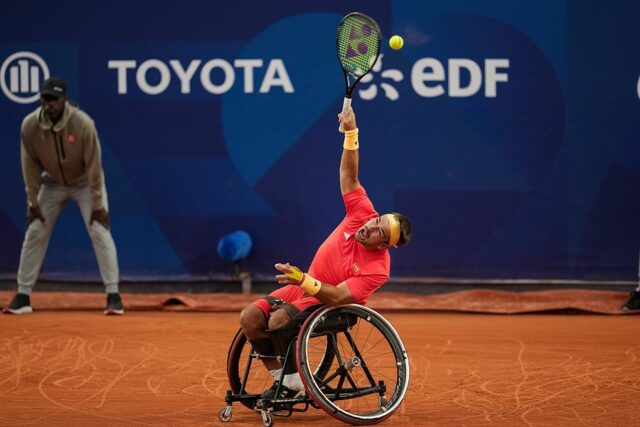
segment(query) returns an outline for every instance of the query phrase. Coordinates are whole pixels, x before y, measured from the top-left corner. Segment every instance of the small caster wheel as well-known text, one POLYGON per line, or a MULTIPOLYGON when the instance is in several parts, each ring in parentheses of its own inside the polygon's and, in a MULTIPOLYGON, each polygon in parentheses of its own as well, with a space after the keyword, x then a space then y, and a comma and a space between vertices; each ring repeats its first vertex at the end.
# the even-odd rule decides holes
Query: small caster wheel
POLYGON ((232 416, 232 407, 233 406, 229 405, 220 410, 218 413, 218 417, 220 421, 224 422, 228 422, 231 420, 232 416))
POLYGON ((261 411, 262 418, 264 427, 270 427, 274 425, 274 419, 273 415, 269 412, 265 411, 261 411))

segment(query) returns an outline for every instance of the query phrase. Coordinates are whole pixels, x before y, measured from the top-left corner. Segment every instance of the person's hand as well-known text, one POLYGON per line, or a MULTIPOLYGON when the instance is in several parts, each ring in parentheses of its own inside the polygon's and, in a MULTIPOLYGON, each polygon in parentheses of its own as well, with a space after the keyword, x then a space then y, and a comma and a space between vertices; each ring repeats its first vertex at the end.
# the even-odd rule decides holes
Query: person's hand
POLYGON ((356 124, 356 117, 353 108, 349 108, 349 110, 343 113, 338 114, 338 120, 342 129, 345 131, 356 129, 357 125, 356 124))
POLYGON ((105 208, 103 208, 99 210, 93 210, 91 216, 90 221, 90 225, 92 225, 94 221, 96 221, 108 229, 110 228, 110 218, 108 213, 105 208))
POLYGON ((304 273, 298 268, 287 263, 286 264, 276 263, 275 267, 281 274, 275 276, 277 282, 281 285, 294 285, 298 286, 307 294, 311 296, 316 295, 321 289, 322 283, 306 273, 304 273))
POLYGON ((28 207, 27 216, 27 227, 28 227, 37 219, 39 219, 45 225, 46 221, 38 205, 35 206, 30 206, 28 207))
POLYGON ((292 266, 288 263, 283 264, 281 263, 276 263, 275 267, 281 274, 277 274, 275 277, 276 281, 281 285, 286 285, 290 284, 294 285, 298 285, 301 283, 303 275, 304 275, 301 270, 294 266, 292 266))

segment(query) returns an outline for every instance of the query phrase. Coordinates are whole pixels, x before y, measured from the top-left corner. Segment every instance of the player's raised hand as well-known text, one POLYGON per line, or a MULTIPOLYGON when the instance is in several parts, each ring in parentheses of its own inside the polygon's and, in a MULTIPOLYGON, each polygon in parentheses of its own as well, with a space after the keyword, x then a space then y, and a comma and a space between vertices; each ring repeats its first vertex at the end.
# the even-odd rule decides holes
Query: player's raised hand
POLYGON ((356 129, 356 116, 353 108, 349 108, 346 112, 342 112, 338 114, 338 119, 340 126, 344 131, 348 131, 356 129))

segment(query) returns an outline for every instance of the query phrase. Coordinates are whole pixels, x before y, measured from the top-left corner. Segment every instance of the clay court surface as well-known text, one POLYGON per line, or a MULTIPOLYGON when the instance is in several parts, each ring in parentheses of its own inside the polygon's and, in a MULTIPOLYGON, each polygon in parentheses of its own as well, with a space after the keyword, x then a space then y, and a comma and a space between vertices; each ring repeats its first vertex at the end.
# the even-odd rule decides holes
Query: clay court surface
MULTIPOLYGON (((640 399, 640 317, 585 314, 529 314, 511 315, 382 311, 402 336, 410 357, 411 383, 401 410, 381 425, 408 426, 528 425, 533 426, 638 426, 638 403, 640 399)), ((0 315, 0 425, 224 425, 216 419, 228 386, 225 371, 226 353, 238 321, 238 313, 130 311, 121 317, 105 317, 98 311, 44 311, 25 316, 0 315)), ((346 425, 312 408, 308 412, 275 420, 279 426, 307 426, 346 425)), ((258 415, 236 404, 230 426, 262 425, 258 415)))

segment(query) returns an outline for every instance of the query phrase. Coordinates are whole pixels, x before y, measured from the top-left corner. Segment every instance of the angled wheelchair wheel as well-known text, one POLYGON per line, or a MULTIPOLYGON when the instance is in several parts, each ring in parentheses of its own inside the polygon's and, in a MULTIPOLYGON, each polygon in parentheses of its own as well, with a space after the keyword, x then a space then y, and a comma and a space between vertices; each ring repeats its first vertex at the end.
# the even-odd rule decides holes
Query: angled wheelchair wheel
MULTIPOLYGON (((227 374, 231 390, 233 394, 246 396, 246 398, 240 400, 243 405, 250 409, 254 409, 261 393, 272 385, 273 379, 260 360, 249 356, 253 354, 253 348, 240 328, 233 339, 228 352, 227 363, 227 374)), ((325 347, 325 348, 313 373, 318 379, 323 379, 333 364, 334 354, 333 348, 325 347)), ((294 353, 289 357, 295 357, 294 353)), ((294 345, 291 349, 295 349, 294 345)))
POLYGON ((253 350, 251 345, 247 340, 241 328, 233 338, 232 343, 229 349, 227 360, 227 373, 231 390, 236 395, 242 395, 248 397, 245 399, 241 399, 240 402, 249 409, 253 409, 261 393, 272 385, 273 379, 269 373, 258 359, 250 358, 253 350))
POLYGON ((377 423, 387 418, 397 410, 405 395, 409 382, 409 364, 405 348, 398 334, 387 320, 375 311, 360 305, 353 304, 344 306, 320 308, 306 320, 298 336, 296 352, 299 371, 308 393, 315 403, 333 417, 350 424, 360 425, 377 423), (332 362, 327 371, 325 353, 333 353, 332 362), (314 374, 321 365, 326 372, 320 377, 314 374))

